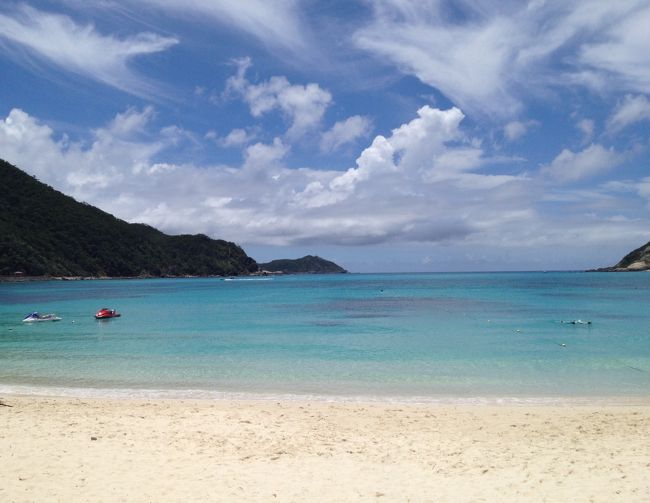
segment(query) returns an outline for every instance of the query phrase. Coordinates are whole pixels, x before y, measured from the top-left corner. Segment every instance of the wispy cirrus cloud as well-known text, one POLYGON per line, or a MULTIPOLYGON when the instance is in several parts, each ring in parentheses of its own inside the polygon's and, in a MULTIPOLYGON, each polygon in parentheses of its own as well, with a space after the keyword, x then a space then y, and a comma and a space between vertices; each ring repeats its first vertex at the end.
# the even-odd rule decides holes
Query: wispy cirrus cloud
POLYGON ((646 96, 642 95, 635 96, 631 95, 626 95, 617 107, 608 121, 607 126, 609 133, 616 133, 629 126, 638 122, 650 120, 650 101, 646 96))
POLYGON ((487 2, 480 0, 464 0, 457 2, 442 0, 379 0, 373 3, 374 11, 371 21, 354 33, 353 40, 358 47, 394 64, 404 73, 415 75, 423 82, 439 90, 466 112, 507 119, 520 113, 524 102, 536 89, 538 93, 560 86, 586 86, 602 91, 624 90, 646 92, 650 87, 649 36, 650 8, 645 1, 633 0, 626 2, 597 2, 582 0, 570 3, 553 0, 542 2, 487 2))
MULTIPOLYGON (((603 74, 613 85, 618 86, 627 91, 650 93, 650 31, 650 6, 647 2, 631 1, 629 2, 614 2, 607 10, 611 18, 606 20, 602 26, 602 31, 597 38, 582 45, 578 54, 580 62, 603 74)), ((603 3, 609 5, 609 1, 603 3)))
POLYGON ((275 0, 271 2, 263 0, 218 0, 143 0, 137 0, 137 4, 145 3, 177 16, 188 17, 195 20, 215 23, 227 27, 234 27, 251 35, 270 47, 287 49, 295 53, 306 48, 306 35, 302 25, 300 10, 300 2, 296 0, 275 0))
POLYGON ((9 14, 0 12, 0 50, 20 64, 38 64, 52 67, 97 81, 134 95, 145 96, 160 93, 159 86, 141 76, 128 65, 136 58, 166 50, 178 43, 177 38, 161 36, 153 33, 139 33, 133 36, 119 38, 112 35, 103 35, 91 24, 82 25, 65 15, 49 13, 24 5, 9 14), (16 51, 17 47, 23 51, 16 51))

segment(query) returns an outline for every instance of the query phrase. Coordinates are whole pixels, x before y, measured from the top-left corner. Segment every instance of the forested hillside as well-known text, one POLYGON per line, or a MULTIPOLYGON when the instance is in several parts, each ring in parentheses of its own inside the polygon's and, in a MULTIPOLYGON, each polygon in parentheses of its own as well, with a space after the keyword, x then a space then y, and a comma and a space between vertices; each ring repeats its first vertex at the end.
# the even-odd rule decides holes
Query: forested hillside
POLYGON ((257 263, 240 247, 230 242, 211 239, 203 235, 187 235, 169 236, 145 224, 130 224, 87 204, 81 203, 40 182, 5 161, 0 160, 0 275, 12 275, 17 272, 30 276, 96 276, 123 277, 146 276, 221 275, 236 275, 257 271, 257 263))

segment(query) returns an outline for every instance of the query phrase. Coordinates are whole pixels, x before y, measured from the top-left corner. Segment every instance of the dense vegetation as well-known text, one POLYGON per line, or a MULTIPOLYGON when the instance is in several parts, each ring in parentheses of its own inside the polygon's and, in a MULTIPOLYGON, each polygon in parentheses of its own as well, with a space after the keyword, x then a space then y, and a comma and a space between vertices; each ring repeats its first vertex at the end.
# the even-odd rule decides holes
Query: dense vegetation
POLYGON ((598 269, 598 271, 641 271, 650 270, 650 241, 644 245, 634 250, 621 259, 621 261, 614 266, 598 269))
POLYGON ((309 255, 298 259, 284 259, 274 260, 268 263, 258 264, 261 270, 275 272, 282 272, 287 274, 310 273, 345 273, 347 271, 333 262, 321 258, 317 256, 309 255))
POLYGON ((130 224, 87 204, 80 203, 44 184, 8 163, 0 159, 0 275, 13 275, 16 271, 29 276, 93 276, 124 277, 147 276, 222 275, 235 275, 257 271, 257 264, 238 245, 221 240, 214 240, 202 235, 187 235, 169 236, 145 224, 130 224))

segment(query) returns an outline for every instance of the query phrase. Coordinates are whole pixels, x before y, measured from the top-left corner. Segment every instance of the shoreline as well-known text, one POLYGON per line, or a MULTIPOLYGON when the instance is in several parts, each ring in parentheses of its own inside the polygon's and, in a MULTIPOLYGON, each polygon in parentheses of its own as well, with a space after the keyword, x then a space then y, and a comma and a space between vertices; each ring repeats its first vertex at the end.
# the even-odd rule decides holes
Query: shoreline
POLYGON ((106 400, 159 400, 213 402, 243 401, 262 402, 281 401, 291 403, 313 403, 389 405, 438 406, 494 406, 498 407, 553 406, 565 407, 578 406, 650 406, 650 395, 566 395, 488 394, 461 395, 445 394, 431 395, 351 394, 347 395, 322 393, 263 392, 247 391, 220 391, 201 389, 109 388, 17 385, 0 383, 0 397, 47 398, 106 400))
POLYGON ((220 275, 208 275, 198 276, 194 275, 162 276, 48 276, 0 276, 0 283, 14 283, 48 281, 99 281, 122 280, 138 280, 161 279, 199 279, 203 278, 210 279, 221 279, 229 277, 245 277, 262 275, 255 273, 247 273, 249 274, 230 275, 226 276, 220 275))
POLYGON ((527 406, 382 404, 237 400, 127 399, 3 396, 4 406, 0 406, 0 472, 0 499, 10 501, 360 501, 513 502, 517 501, 640 502, 650 499, 650 439, 650 405, 527 406))

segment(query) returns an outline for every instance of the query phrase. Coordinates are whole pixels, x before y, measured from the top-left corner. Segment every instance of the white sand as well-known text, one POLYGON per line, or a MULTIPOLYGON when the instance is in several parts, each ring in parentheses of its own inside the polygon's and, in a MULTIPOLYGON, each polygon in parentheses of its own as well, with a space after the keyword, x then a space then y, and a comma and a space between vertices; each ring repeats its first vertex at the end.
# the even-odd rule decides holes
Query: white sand
POLYGON ((0 502, 201 501, 310 501, 555 502, 650 502, 650 406, 457 406, 371 405, 259 401, 115 400, 5 396, 3 401, 12 407, 0 407, 0 502))

